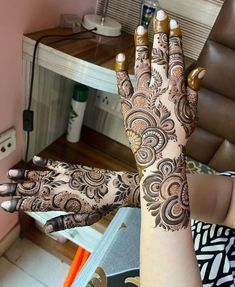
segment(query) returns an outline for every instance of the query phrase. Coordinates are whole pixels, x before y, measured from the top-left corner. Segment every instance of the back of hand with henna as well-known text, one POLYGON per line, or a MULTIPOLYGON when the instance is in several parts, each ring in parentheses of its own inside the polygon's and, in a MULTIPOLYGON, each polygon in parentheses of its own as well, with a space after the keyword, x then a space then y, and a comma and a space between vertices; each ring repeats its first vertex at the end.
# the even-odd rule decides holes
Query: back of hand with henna
POLYGON ((135 158, 140 177, 140 186, 141 206, 145 205, 152 218, 153 226, 173 231, 188 227, 190 217, 188 189, 186 174, 184 154, 185 146, 189 137, 194 130, 197 118, 197 93, 201 79, 205 73, 204 69, 198 68, 191 72, 188 78, 188 85, 186 85, 184 75, 184 62, 182 48, 181 33, 178 23, 174 20, 169 21, 164 11, 160 11, 153 23, 154 31, 154 39, 151 58, 150 57, 147 31, 142 26, 138 27, 135 33, 136 57, 135 66, 136 88, 134 89, 127 73, 127 61, 124 54, 118 54, 116 58, 116 71, 125 129, 135 158))
POLYGON ((109 171, 35 157, 33 161, 37 165, 45 167, 50 171, 9 170, 9 177, 13 182, 0 185, 0 196, 11 196, 10 200, 4 201, 1 205, 4 210, 11 212, 19 210, 26 211, 65 211, 69 213, 50 219, 45 226, 45 231, 50 232, 93 224, 110 211, 122 207, 140 207, 140 201, 146 208, 154 226, 162 227, 166 230, 178 230, 187 226, 189 222, 189 208, 188 189, 185 172, 184 149, 187 141, 195 126, 197 105, 197 92, 199 88, 201 79, 206 72, 201 68, 197 68, 188 76, 188 86, 185 85, 184 74, 184 66, 180 28, 174 20, 170 20, 170 30, 167 15, 163 12, 159 14, 161 19, 155 19, 154 26, 155 33, 151 61, 150 57, 147 31, 140 25, 135 34, 136 53, 135 72, 137 84, 134 90, 127 74, 127 62, 124 54, 118 54, 116 62, 117 79, 125 128, 135 158, 139 173, 109 171))
POLYGON ((8 177, 15 182, 0 185, 0 196, 11 196, 11 199, 2 203, 3 209, 9 212, 14 212, 18 210, 25 211, 43 212, 52 211, 64 211, 69 213, 48 220, 45 226, 45 231, 50 232, 62 230, 75 227, 91 225, 99 220, 108 213, 120 207, 135 207, 139 206, 139 181, 138 174, 129 172, 117 172, 101 169, 94 168, 47 159, 34 156, 33 160, 36 165, 50 169, 47 171, 23 170, 9 170, 8 177))

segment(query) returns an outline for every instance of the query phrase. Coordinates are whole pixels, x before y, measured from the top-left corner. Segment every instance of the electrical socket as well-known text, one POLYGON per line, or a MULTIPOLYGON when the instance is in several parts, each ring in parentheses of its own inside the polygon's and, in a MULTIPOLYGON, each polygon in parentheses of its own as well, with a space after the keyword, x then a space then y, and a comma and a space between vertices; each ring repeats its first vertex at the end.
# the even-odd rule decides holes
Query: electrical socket
POLYGON ((0 160, 4 158, 13 152, 16 148, 16 130, 13 128, 11 128, 7 130, 0 134, 0 160))
POLYGON ((113 94, 105 92, 99 91, 97 91, 95 101, 95 105, 96 107, 114 115, 120 118, 122 118, 121 109, 120 99, 119 99, 118 95, 113 94))

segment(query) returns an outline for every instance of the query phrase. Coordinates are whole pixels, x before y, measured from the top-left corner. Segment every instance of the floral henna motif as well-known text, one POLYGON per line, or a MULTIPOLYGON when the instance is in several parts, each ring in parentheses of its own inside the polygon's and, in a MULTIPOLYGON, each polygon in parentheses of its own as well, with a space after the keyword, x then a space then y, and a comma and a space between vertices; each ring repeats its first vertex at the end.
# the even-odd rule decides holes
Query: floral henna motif
POLYGON ((174 87, 171 89, 169 99, 173 101, 175 105, 175 113, 177 118, 183 127, 188 138, 191 135, 195 128, 197 120, 197 109, 192 107, 189 102, 186 95, 179 92, 176 87, 174 92, 174 87), (174 96, 173 97, 170 95, 174 94, 174 96))
MULTIPOLYGON (((155 64, 161 65, 165 65, 165 67, 168 63, 168 53, 167 49, 168 45, 168 38, 166 33, 157 33, 159 34, 155 35, 155 43, 157 43, 157 47, 153 47, 152 52, 152 64, 157 63, 155 64)), ((163 68, 165 68, 164 66, 163 68)))
POLYGON ((100 201, 108 192, 108 184, 110 180, 111 177, 102 173, 102 172, 95 171, 83 172, 85 171, 75 170, 71 175, 69 182, 69 185, 71 189, 80 191, 81 192, 86 194, 86 195, 89 199, 93 199, 97 202, 101 202, 100 201))
POLYGON ((124 98, 124 94, 127 98, 130 98, 132 96, 133 92, 133 88, 130 83, 129 78, 128 76, 127 78, 125 73, 120 73, 118 76, 118 82, 119 80, 121 87, 122 85, 122 91, 120 93, 121 98, 123 96, 124 98))
POLYGON ((152 72, 152 77, 154 80, 153 84, 150 86, 157 91, 155 92, 159 92, 163 91, 161 89, 162 83, 163 85, 163 81, 162 77, 159 72, 155 69, 153 69, 152 72))
POLYGON ((176 141, 175 126, 174 121, 170 118, 171 114, 164 104, 159 100, 156 102, 155 96, 150 96, 148 99, 146 96, 136 92, 130 100, 124 100, 123 103, 128 102, 129 106, 133 106, 128 112, 126 111, 124 122, 126 127, 127 134, 131 147, 136 159, 138 165, 143 167, 147 167, 154 163, 157 158, 161 157, 161 151, 165 149, 167 143, 170 140, 176 141), (144 108, 143 107, 143 103, 145 103, 144 108))
POLYGON ((155 226, 159 226, 167 230, 175 231, 188 226, 189 220, 189 203, 188 190, 185 171, 185 166, 184 161, 182 155, 176 160, 168 159, 164 159, 157 163, 156 171, 153 174, 145 178, 143 182, 144 190, 144 199, 146 200, 148 209, 155 218, 155 226))
POLYGON ((13 212, 18 210, 42 212, 51 211, 63 211, 71 213, 65 216, 51 219, 46 226, 47 232, 56 231, 79 226, 90 225, 102 218, 106 214, 122 206, 136 207, 140 207, 139 188, 139 178, 138 174, 129 172, 118 172, 76 165, 71 165, 66 163, 50 160, 40 159, 40 166, 44 161, 44 165, 54 170, 50 171, 35 171, 13 170, 9 171, 9 177, 14 179, 15 183, 9 183, 0 186, 0 195, 5 196, 13 196, 4 209, 9 212, 13 212))
MULTIPOLYGON (((153 22, 154 34, 154 39, 152 51, 150 79, 143 84, 138 85, 144 81, 139 79, 143 71, 141 64, 142 57, 137 53, 141 49, 145 51, 148 47, 142 48, 143 44, 147 38, 147 32, 141 25, 137 28, 135 37, 136 55, 135 73, 137 84, 134 93, 132 88, 127 93, 119 79, 119 74, 128 81, 129 80, 124 55, 120 53, 116 59, 116 68, 119 92, 121 96, 122 110, 126 132, 135 158, 140 178, 140 192, 142 202, 154 219, 154 225, 172 231, 187 228, 189 221, 189 205, 188 190, 184 160, 184 148, 196 125, 197 101, 197 92, 200 86, 200 81, 205 73, 202 68, 195 69, 188 78, 188 86, 186 90, 184 74, 184 63, 181 39, 181 32, 179 26, 175 20, 170 21, 170 28, 167 15, 162 11, 158 13, 161 20, 155 18, 153 22)), ((130 80, 127 86, 132 86, 130 80)))
POLYGON ((175 114, 177 118, 183 127, 186 133, 186 137, 189 137, 192 133, 195 127, 197 119, 197 110, 193 104, 191 104, 185 88, 185 80, 183 76, 184 70, 184 64, 181 53, 182 53, 182 43, 180 37, 171 37, 169 51, 170 51, 169 58, 170 58, 169 73, 171 76, 171 84, 169 94, 169 100, 173 102, 175 106, 174 105, 175 114))
POLYGON ((26 182, 24 183, 18 184, 18 186, 17 186, 19 194, 24 195, 22 196, 26 195, 30 195, 28 194, 32 195, 32 196, 37 194, 39 189, 40 189, 40 183, 36 182, 26 182))
POLYGON ((123 205, 126 206, 140 207, 140 203, 139 182, 139 177, 137 173, 125 172, 121 175, 117 173, 117 177, 113 180, 113 186, 117 188, 118 190, 115 196, 114 202, 118 202, 123 201, 123 205))

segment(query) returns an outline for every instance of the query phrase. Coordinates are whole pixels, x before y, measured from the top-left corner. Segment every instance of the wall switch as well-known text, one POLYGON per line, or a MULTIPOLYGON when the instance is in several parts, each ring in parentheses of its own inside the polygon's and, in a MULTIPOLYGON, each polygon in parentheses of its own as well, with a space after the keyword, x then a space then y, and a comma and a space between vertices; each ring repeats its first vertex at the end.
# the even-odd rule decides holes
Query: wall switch
POLYGON ((16 148, 16 132, 15 128, 11 128, 7 130, 0 134, 0 160, 4 158, 13 152, 16 148))

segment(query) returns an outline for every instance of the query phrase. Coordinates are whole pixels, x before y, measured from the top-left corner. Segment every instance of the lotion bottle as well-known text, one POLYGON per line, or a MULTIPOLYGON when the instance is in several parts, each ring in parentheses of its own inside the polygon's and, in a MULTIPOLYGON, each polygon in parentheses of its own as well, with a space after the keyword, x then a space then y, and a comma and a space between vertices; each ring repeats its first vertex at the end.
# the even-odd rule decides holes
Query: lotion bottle
POLYGON ((83 121, 83 118, 86 106, 88 95, 88 87, 84 85, 80 84, 76 84, 78 85, 75 85, 71 104, 71 108, 69 116, 69 120, 67 132, 67 137, 66 137, 69 142, 74 143, 78 142, 80 139, 81 130, 83 121))

